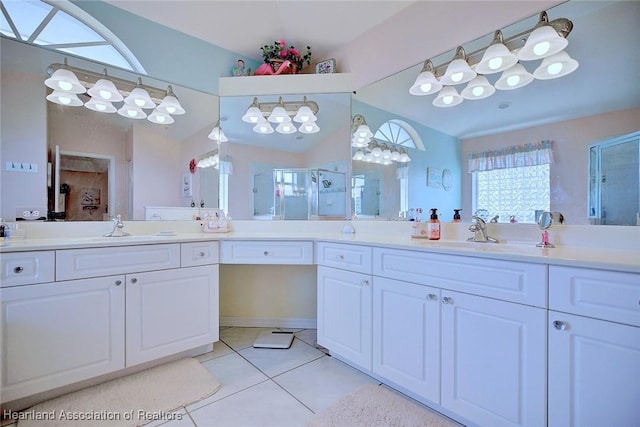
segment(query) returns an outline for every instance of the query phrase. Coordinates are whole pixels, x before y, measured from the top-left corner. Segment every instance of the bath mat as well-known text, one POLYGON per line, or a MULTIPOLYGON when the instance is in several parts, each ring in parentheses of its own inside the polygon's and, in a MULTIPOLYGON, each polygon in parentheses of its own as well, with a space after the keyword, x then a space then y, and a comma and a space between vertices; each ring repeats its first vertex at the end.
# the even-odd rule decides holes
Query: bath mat
POLYGON ((113 427, 131 427, 144 425, 153 421, 164 420, 168 421, 180 419, 187 415, 170 412, 214 394, 221 386, 219 381, 195 359, 185 358, 91 387, 67 394, 38 404, 23 412, 21 416, 29 418, 19 420, 18 427, 84 427, 88 426, 113 427))
POLYGON ((420 427, 460 427, 459 424, 441 415, 422 406, 406 397, 383 386, 368 384, 361 387, 352 393, 342 398, 314 416, 307 422, 307 427, 420 427))

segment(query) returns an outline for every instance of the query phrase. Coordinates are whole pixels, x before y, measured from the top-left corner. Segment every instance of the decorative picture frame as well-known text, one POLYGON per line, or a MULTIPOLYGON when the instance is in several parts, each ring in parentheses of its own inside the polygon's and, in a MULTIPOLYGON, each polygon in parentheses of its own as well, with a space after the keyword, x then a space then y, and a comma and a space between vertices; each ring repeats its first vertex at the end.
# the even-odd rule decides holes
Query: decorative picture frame
POLYGON ((182 177, 182 193, 183 197, 191 197, 192 195, 192 175, 189 173, 184 173, 182 177))
POLYGON ((326 74, 333 73, 335 72, 336 60, 333 58, 331 58, 326 60, 318 62, 315 64, 316 74, 326 74))
POLYGON ((442 188, 442 176, 443 172, 442 169, 437 168, 427 167, 426 172, 426 185, 430 187, 442 188))

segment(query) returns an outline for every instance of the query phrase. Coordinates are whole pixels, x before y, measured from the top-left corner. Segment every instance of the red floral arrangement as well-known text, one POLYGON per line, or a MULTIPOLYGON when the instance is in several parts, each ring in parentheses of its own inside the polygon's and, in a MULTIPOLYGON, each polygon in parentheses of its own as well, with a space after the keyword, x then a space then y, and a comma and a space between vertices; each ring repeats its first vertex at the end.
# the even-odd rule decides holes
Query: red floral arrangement
POLYGON ((195 159, 191 159, 191 160, 189 163, 189 169, 191 174, 194 174, 197 168, 197 165, 195 159))
POLYGON ((276 41, 271 45, 265 45, 261 47, 263 59, 265 63, 273 65, 273 59, 288 61, 297 65, 298 69, 301 70, 306 65, 310 64, 312 55, 310 46, 306 46, 307 50, 303 55, 293 46, 287 46, 285 40, 281 39, 282 40, 276 41))

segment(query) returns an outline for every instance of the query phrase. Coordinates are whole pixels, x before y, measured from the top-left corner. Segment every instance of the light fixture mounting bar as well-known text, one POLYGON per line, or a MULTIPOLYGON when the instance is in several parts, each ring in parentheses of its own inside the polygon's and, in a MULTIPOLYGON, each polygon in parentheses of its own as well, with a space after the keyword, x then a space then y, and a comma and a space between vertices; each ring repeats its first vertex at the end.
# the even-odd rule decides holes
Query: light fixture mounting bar
POLYGON ((268 102, 259 102, 258 105, 259 109, 264 116, 267 117, 270 115, 274 108, 279 106, 283 106, 288 115, 295 115, 302 106, 305 105, 309 107, 314 114, 318 113, 319 108, 318 104, 314 101, 307 100, 306 97, 301 101, 288 101, 268 102))
MULTIPOLYGON (((86 70, 59 63, 53 63, 47 68, 47 72, 50 76, 57 70, 61 68, 65 68, 75 73, 82 85, 88 89, 92 87, 99 79, 105 78, 114 83, 117 88, 125 97, 130 94, 133 89, 137 86, 137 82, 133 82, 116 77, 86 70)), ((141 87, 147 91, 152 99, 156 104, 160 104, 166 95, 167 90, 158 88, 144 84, 142 84, 138 87, 141 87)))

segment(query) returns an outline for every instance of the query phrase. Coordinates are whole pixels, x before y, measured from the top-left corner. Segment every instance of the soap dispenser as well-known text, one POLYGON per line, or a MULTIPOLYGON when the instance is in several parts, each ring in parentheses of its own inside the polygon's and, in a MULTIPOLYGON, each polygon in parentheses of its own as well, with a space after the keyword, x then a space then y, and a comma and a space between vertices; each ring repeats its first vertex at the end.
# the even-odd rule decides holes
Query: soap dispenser
POLYGON ((463 209, 454 209, 453 222, 461 222, 461 220, 460 211, 463 209))
POLYGON ((429 240, 439 240, 441 235, 441 225, 438 217, 436 208, 432 208, 431 211, 430 219, 427 225, 427 235, 429 240))

